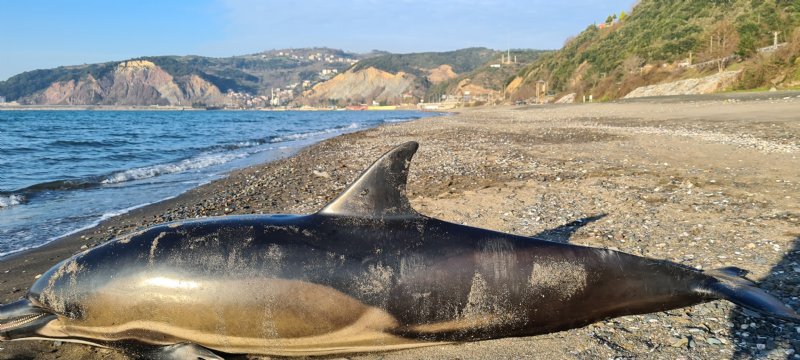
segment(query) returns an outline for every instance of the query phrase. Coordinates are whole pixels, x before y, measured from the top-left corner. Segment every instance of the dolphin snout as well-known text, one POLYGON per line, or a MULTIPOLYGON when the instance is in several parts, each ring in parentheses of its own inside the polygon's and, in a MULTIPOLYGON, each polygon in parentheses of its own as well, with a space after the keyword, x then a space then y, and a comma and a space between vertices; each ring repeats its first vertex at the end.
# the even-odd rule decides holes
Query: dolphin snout
POLYGON ((28 299, 22 299, 18 301, 0 306, 0 340, 9 340, 33 335, 35 331, 55 317, 55 315, 44 309, 34 306, 28 299))

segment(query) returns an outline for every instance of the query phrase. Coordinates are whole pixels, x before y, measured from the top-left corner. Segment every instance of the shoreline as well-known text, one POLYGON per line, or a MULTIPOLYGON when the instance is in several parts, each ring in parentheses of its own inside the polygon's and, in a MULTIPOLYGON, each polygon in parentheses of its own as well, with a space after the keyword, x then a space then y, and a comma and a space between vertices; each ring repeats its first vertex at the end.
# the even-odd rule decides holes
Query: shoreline
MULTIPOLYGON (((176 197, 139 208, 33 250, 16 253, 0 260, 0 289, 5 304, 24 295, 36 276, 64 258, 140 227, 173 220, 238 214, 309 213, 319 210, 385 151, 402 142, 416 139, 422 145, 411 166, 408 194, 414 208, 426 215, 457 223, 588 246, 613 248, 637 255, 670 260, 705 269, 726 266, 749 268, 766 289, 796 308, 800 303, 792 264, 800 260, 800 210, 795 199, 800 196, 800 161, 795 150, 800 129, 791 115, 800 109, 800 99, 729 102, 723 101, 611 104, 557 107, 504 107, 467 110, 451 116, 439 116, 387 124, 330 138, 301 149, 288 157, 230 172, 226 177, 192 189, 176 197), (761 140, 754 143, 736 141, 744 135, 761 140), (608 214, 603 219, 587 221, 599 214, 608 214), (790 152, 773 152, 788 146, 790 152)), ((745 343, 744 350, 784 352, 800 343, 800 334, 776 321, 751 317, 727 302, 717 301, 669 312, 618 318, 573 330, 534 337, 516 338, 353 356, 360 359, 457 358, 515 357, 564 358, 631 356, 729 358, 737 351, 733 343, 745 343), (748 337, 737 335, 739 324, 757 324, 748 337), (680 345, 684 341, 694 341, 695 347, 680 345), (759 348, 771 338, 769 347, 759 348)), ((48 341, 4 343, 0 357, 64 358, 95 357, 125 359, 114 351, 48 341)))
POLYGON ((405 111, 436 112, 446 112, 452 110, 427 110, 418 108, 415 106, 399 106, 389 109, 384 108, 357 110, 350 110, 343 108, 336 109, 307 107, 299 108, 262 108, 240 109, 228 109, 224 108, 218 109, 194 108, 190 106, 186 107, 182 106, 138 105, 6 105, 0 104, 0 111, 264 111, 268 112, 273 111, 279 112, 290 111, 296 111, 300 112, 309 111, 378 111, 382 112, 405 111))
MULTIPOLYGON (((156 105, 22 105, 12 102, 8 103, 0 103, 0 111, 269 111, 391 111, 414 111, 443 113, 508 107, 513 105, 505 105, 493 106, 489 105, 473 108, 464 107, 448 109, 427 110, 414 105, 400 105, 387 107, 369 108, 362 110, 349 110, 345 108, 332 109, 328 108, 305 107, 297 108, 284 108, 218 109, 194 108, 190 106, 156 105)), ((724 91, 705 94, 683 95, 668 95, 649 97, 642 97, 626 99, 622 98, 607 102, 595 102, 594 104, 611 103, 623 104, 628 103, 675 103, 711 101, 744 101, 777 100, 787 98, 800 98, 800 90, 784 90, 772 91, 766 90, 758 91, 747 90, 743 91, 724 91)), ((593 104, 594 103, 581 103, 577 100, 572 104, 543 104, 560 106, 593 104)))
MULTIPOLYGON (((306 139, 291 141, 286 145, 264 152, 270 154, 261 162, 254 163, 241 168, 223 171, 217 175, 215 179, 203 182, 192 188, 186 189, 170 196, 120 209, 111 209, 89 224, 75 228, 64 233, 48 239, 47 242, 37 245, 28 246, 24 248, 10 251, 0 255, 0 264, 18 255, 44 247, 49 245, 89 231, 109 221, 114 221, 115 218, 125 215, 135 210, 175 199, 190 191, 210 184, 211 183, 223 180, 231 174, 248 168, 261 166, 278 160, 293 156, 304 149, 337 136, 347 134, 353 131, 344 129, 336 131, 334 135, 324 134, 306 139)), ((420 118, 413 118, 396 121, 399 123, 417 120, 420 118)), ((354 132, 369 130, 369 128, 357 130, 354 132)), ((382 126, 388 122, 384 122, 375 126, 382 126)), ((448 114, 443 113, 437 116, 445 116, 448 114)), ((387 123, 395 123, 395 121, 390 121, 387 123)))

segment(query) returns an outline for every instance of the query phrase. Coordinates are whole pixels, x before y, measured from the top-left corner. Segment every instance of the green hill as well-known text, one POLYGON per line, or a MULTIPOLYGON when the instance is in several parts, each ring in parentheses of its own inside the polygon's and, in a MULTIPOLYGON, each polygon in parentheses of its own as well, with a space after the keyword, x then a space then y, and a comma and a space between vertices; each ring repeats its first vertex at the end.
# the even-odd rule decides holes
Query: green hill
POLYGON ((800 35, 797 29, 800 24, 800 0, 641 0, 630 13, 610 16, 606 24, 592 25, 575 37, 568 40, 561 50, 545 56, 519 73, 524 83, 516 90, 515 98, 530 97, 533 82, 547 80, 551 89, 558 93, 592 94, 597 98, 618 98, 641 85, 698 76, 718 71, 718 67, 698 68, 676 66, 683 62, 697 63, 730 57, 733 61, 722 63, 732 68, 744 70, 739 88, 754 88, 766 86, 792 87, 795 81, 800 79, 796 70, 800 35), (773 31, 779 32, 779 42, 789 43, 771 56, 761 56, 757 50, 773 44, 773 31))
POLYGON ((460 73, 469 72, 477 68, 496 56, 497 52, 493 50, 485 48, 469 48, 446 52, 433 52, 402 54, 388 54, 375 57, 361 61, 352 70, 357 71, 371 67, 391 73, 403 72, 422 77, 427 73, 422 69, 432 69, 442 65, 450 65, 455 73, 460 73))
POLYGON ((470 71, 448 80, 437 84, 431 84, 427 92, 426 97, 431 101, 435 101, 443 95, 451 95, 459 93, 459 85, 470 84, 486 89, 502 93, 504 88, 513 80, 520 71, 544 55, 553 52, 549 50, 513 49, 509 51, 509 55, 512 59, 516 59, 516 63, 511 63, 501 64, 503 57, 507 53, 497 53, 490 59, 476 68, 470 71))

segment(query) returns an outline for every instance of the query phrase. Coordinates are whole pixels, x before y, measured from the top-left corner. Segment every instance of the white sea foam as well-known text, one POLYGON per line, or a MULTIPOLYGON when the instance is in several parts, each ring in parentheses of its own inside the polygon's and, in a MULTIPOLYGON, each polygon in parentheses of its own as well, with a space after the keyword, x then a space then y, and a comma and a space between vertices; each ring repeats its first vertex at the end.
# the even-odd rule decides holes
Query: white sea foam
POLYGON ((145 179, 167 174, 172 174, 201 169, 216 165, 224 164, 234 160, 246 157, 248 153, 238 153, 236 154, 207 154, 173 163, 157 165, 131 169, 113 174, 101 181, 104 184, 113 184, 135 180, 145 179))
MULTIPOLYGON (((111 218, 125 214, 133 210, 152 204, 148 202, 132 206, 124 209, 107 212, 102 214, 100 218, 82 227, 74 229, 60 235, 49 238, 48 242, 72 235, 79 232, 96 227, 102 222, 111 218)), ((161 199, 158 201, 163 201, 177 197, 177 195, 161 199)), ((28 247, 27 249, 32 247, 28 247)))
POLYGON ((294 134, 276 137, 271 140, 272 143, 282 142, 286 141, 290 141, 301 140, 316 136, 328 134, 345 130, 359 129, 362 126, 358 123, 354 122, 349 125, 345 127, 332 128, 316 131, 294 134))
POLYGON ((263 142, 257 141, 244 141, 236 144, 236 147, 241 148, 259 146, 257 145, 262 145, 263 142))
POLYGON ((36 246, 24 246, 10 251, 4 252, 0 252, 0 258, 4 257, 8 255, 31 249, 35 247, 36 246))
POLYGON ((4 208, 13 206, 18 205, 24 202, 25 201, 25 197, 21 195, 13 194, 12 195, 6 196, 1 196, 0 194, 0 208, 4 208))

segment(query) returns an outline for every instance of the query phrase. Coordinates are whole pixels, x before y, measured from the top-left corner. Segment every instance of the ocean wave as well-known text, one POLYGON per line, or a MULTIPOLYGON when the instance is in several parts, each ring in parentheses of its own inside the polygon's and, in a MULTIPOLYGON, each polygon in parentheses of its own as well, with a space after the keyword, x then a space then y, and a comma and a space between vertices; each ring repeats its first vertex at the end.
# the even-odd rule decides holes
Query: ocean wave
POLYGON ((234 144, 220 145, 213 146, 207 149, 209 150, 227 150, 229 151, 258 146, 267 143, 267 140, 261 139, 251 139, 253 140, 242 141, 234 144))
POLYGON ((27 201, 24 195, 14 194, 8 195, 0 195, 0 208, 5 208, 17 205, 22 204, 27 201))
MULTIPOLYGON (((130 207, 118 210, 112 211, 107 212, 102 214, 99 219, 97 219, 85 225, 66 232, 60 235, 49 238, 48 241, 52 241, 75 234, 79 232, 93 228, 97 226, 104 221, 117 216, 123 215, 133 210, 152 204, 148 202, 149 203, 144 203, 135 205, 130 207)), ((161 201, 169 199, 175 197, 173 196, 162 199, 161 201)))
POLYGON ((47 145, 51 146, 72 147, 103 147, 120 146, 130 144, 130 142, 125 140, 110 140, 99 141, 93 140, 57 140, 52 142, 47 145))
POLYGON ((197 170, 213 166, 227 163, 234 160, 246 157, 249 153, 238 153, 236 154, 207 154, 173 163, 155 165, 131 169, 115 173, 108 176, 99 183, 104 184, 116 184, 128 181, 145 179, 168 174, 180 173, 193 170, 197 170))
POLYGON ((13 250, 8 251, 4 252, 0 252, 0 258, 7 257, 5 256, 9 255, 27 250, 37 247, 35 246, 21 246, 23 247, 13 249, 13 250))
POLYGON ((278 136, 271 138, 269 142, 273 143, 289 141, 301 140, 316 136, 328 134, 339 131, 346 130, 351 130, 360 128, 361 126, 358 122, 353 122, 348 125, 334 127, 321 130, 287 135, 282 136, 278 136))
MULTIPOLYGON (((0 209, 26 203, 41 193, 51 191, 64 191, 89 189, 109 185, 114 185, 126 182, 151 178, 159 176, 197 170, 223 164, 249 156, 262 150, 261 146, 268 144, 273 144, 300 140, 358 129, 363 126, 357 122, 351 122, 350 124, 317 130, 284 135, 277 135, 264 138, 254 138, 228 144, 218 145, 193 149, 197 151, 202 151, 200 155, 177 161, 123 170, 105 175, 89 176, 82 178, 56 180, 37 184, 21 189, 9 192, 0 192, 0 209)), ((126 159, 128 155, 114 155, 116 159, 126 159)), ((63 143, 77 144, 79 142, 67 141, 63 143)), ((89 145, 90 141, 81 144, 89 145)))
POLYGON ((396 123, 409 121, 414 119, 416 118, 388 118, 383 120, 384 123, 396 123))
POLYGON ((77 179, 57 180, 36 184, 14 192, 17 194, 29 194, 47 191, 61 191, 70 190, 87 189, 97 185, 97 180, 93 178, 88 178, 84 179, 77 179))

